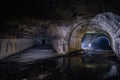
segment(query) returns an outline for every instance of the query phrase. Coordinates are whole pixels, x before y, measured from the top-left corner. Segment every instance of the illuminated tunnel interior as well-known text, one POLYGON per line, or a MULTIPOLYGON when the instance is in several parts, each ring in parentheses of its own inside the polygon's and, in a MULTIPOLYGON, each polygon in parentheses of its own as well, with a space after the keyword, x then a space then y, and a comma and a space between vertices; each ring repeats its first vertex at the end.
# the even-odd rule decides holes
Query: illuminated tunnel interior
POLYGON ((0 0, 0 80, 120 80, 120 0, 28 0, 0 0))
POLYGON ((105 50, 111 50, 111 42, 110 38, 103 34, 99 33, 86 33, 83 38, 82 41, 82 49, 92 49, 105 50))

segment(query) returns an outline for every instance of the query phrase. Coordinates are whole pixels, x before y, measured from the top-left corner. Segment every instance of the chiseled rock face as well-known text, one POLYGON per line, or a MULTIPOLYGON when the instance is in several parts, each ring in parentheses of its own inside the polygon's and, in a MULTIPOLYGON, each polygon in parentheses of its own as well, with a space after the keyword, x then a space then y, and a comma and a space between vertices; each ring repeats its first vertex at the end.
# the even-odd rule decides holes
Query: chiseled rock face
POLYGON ((71 19, 77 16, 86 16, 86 17, 97 14, 97 13, 101 12, 102 8, 102 5, 99 4, 102 4, 102 1, 100 0, 95 1, 97 0, 64 0, 60 3, 62 4, 56 8, 58 9, 55 10, 58 15, 64 19, 71 19))
MULTIPOLYGON (((100 25, 103 29, 107 29, 108 31, 111 30, 110 32, 113 33, 117 33, 115 32, 119 30, 120 20, 120 16, 117 15, 111 12, 104 12, 106 13, 99 14, 93 18, 91 19, 90 24, 91 26, 93 24, 100 25), (108 29, 109 26, 110 29, 108 29)), ((95 25, 93 25, 93 26, 94 26, 95 25)))
POLYGON ((110 12, 106 12, 106 13, 99 14, 93 18, 92 18, 90 22, 90 26, 97 28, 99 25, 99 28, 103 30, 109 34, 112 40, 112 44, 113 42, 112 46, 113 50, 119 55, 120 51, 119 46, 120 42, 119 38, 120 34, 119 30, 120 32, 120 16, 119 16, 115 14, 110 12))

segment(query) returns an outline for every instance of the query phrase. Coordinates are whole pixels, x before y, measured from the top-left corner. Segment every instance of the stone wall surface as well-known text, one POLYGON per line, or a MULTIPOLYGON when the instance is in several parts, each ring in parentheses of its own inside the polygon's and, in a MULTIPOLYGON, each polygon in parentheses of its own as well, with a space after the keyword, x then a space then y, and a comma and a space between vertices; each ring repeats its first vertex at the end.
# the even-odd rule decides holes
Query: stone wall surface
POLYGON ((0 39, 0 59, 5 57, 16 53, 24 50, 33 46, 34 44, 33 40, 29 39, 0 39))
POLYGON ((119 46, 118 43, 120 43, 119 41, 120 31, 119 33, 120 25, 120 16, 117 15, 113 13, 109 12, 104 12, 106 13, 99 14, 92 19, 91 20, 90 25, 93 27, 101 29, 106 32, 111 36, 112 42, 112 47, 115 53, 119 56, 120 52, 119 46))
POLYGON ((83 19, 79 19, 73 24, 69 27, 69 31, 67 31, 68 33, 66 38, 67 40, 68 48, 68 52, 72 50, 76 50, 81 49, 81 42, 83 36, 87 31, 92 30, 96 30, 103 33, 108 34, 111 39, 112 43, 112 45, 111 46, 115 53, 119 56, 120 52, 119 45, 118 46, 120 34, 119 30, 120 32, 120 16, 117 15, 111 12, 103 12, 105 13, 101 13, 92 18, 88 20, 83 19), (78 45, 79 43, 80 45, 78 45))

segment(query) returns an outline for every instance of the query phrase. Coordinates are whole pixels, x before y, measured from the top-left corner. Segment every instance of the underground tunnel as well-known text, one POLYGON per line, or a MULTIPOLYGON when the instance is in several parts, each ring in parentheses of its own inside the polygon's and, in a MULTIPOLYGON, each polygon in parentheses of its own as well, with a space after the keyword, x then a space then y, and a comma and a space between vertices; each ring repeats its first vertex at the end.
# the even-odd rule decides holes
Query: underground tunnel
POLYGON ((83 38, 82 41, 82 49, 92 49, 105 50, 111 50, 111 44, 110 40, 106 35, 98 33, 86 33, 83 38))
POLYGON ((58 80, 120 80, 120 8, 119 10, 120 5, 120 1, 118 0, 78 0, 46 0, 24 1, 8 1, 0 0, 0 12, 1 10, 0 17, 0 80, 58 80))

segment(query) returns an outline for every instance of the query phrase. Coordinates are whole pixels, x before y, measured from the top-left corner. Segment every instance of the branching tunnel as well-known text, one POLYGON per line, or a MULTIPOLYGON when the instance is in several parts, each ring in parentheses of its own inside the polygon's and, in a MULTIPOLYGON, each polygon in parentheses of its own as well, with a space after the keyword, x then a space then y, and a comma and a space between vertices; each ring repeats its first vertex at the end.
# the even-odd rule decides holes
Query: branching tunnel
POLYGON ((110 46, 111 48, 111 43, 109 38, 105 35, 98 33, 86 33, 83 38, 82 41, 82 49, 93 49, 106 50, 110 50, 111 49, 110 46))
POLYGON ((91 1, 83 0, 46 0, 48 1, 40 0, 41 1, 37 0, 29 3, 25 1, 16 2, 16 4, 11 3, 12 1, 5 2, 0 0, 0 10, 2 11, 0 15, 0 80, 9 80, 7 79, 14 80, 91 80, 120 80, 120 19, 119 0, 105 0, 89 0, 91 1))

